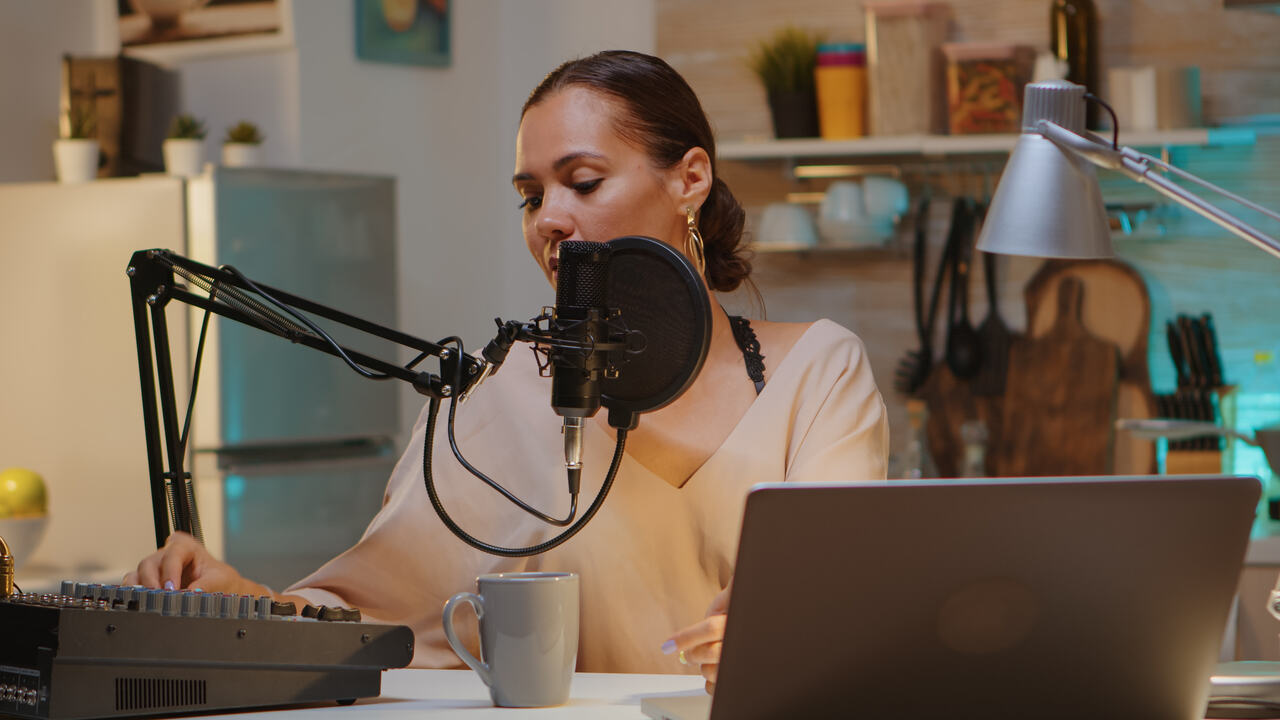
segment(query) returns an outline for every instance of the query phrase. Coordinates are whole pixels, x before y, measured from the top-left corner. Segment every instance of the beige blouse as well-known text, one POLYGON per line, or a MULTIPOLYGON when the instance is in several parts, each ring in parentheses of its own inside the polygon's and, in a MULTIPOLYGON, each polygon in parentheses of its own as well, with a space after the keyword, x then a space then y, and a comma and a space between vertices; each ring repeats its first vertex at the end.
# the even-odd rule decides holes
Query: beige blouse
MULTIPOLYGON (((420 414, 411 441, 390 479, 382 508, 358 543, 289 590, 314 604, 358 606, 370 620, 409 625, 416 635, 415 667, 463 667, 444 639, 441 608, 453 593, 475 589, 474 577, 484 573, 532 570, 571 571, 580 574, 581 612, 579 671, 661 673, 697 672, 660 653, 660 645, 670 634, 701 619, 713 597, 732 577, 745 494, 754 483, 767 481, 884 480, 888 447, 887 416, 860 339, 830 320, 813 324, 773 368, 768 383, 719 449, 678 489, 625 456, 610 493, 597 515, 579 534, 553 550, 530 558, 506 559, 476 551, 453 536, 433 511, 423 483, 422 450, 427 414, 420 414)), ((549 379, 539 377, 531 350, 517 346, 502 368, 456 410, 456 439, 464 458, 547 515, 563 517, 568 507, 560 420, 550 408, 549 379)), ((463 469, 452 455, 445 432, 448 404, 441 404, 431 466, 441 501, 455 522, 483 541, 509 547, 536 544, 561 531, 524 513, 463 469)), ((613 433, 589 421, 584 432, 584 467, 578 512, 586 511, 602 482, 615 448, 613 433)), ((475 621, 459 613, 459 632, 475 651, 475 621)))

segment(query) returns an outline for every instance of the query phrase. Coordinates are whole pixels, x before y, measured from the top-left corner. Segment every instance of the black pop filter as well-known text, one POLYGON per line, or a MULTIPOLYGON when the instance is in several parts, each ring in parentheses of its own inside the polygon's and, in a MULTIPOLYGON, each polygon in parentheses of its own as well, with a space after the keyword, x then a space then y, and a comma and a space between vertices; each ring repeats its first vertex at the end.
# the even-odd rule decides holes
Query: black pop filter
POLYGON ((608 241, 611 252, 608 264, 605 305, 621 311, 621 318, 627 329, 638 333, 634 340, 644 346, 641 352, 629 354, 629 360, 618 368, 618 376, 602 380, 602 405, 608 408, 610 426, 635 428, 638 414, 658 409, 673 401, 691 385, 705 361, 711 334, 711 308, 707 290, 698 272, 682 254, 663 242, 645 236, 627 236, 608 241))

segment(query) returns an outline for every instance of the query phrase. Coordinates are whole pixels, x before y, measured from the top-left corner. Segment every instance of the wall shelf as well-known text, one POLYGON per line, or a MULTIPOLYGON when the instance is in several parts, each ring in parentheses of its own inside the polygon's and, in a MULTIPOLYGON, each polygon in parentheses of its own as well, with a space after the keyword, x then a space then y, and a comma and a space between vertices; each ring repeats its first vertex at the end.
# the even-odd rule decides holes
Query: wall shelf
POLYGON ((827 244, 809 245, 797 243, 752 243, 748 245, 749 250, 759 255, 790 255, 804 257, 814 256, 827 258, 856 257, 866 261, 889 260, 902 260, 910 257, 910 250, 889 241, 882 245, 851 245, 827 244))
MULTIPOLYGON (((920 135, 871 137, 843 140, 825 140, 813 138, 749 141, 727 141, 718 144, 717 153, 720 160, 752 161, 769 160, 797 160, 809 158, 867 158, 905 156, 936 158, 953 156, 1004 154, 1012 150, 1019 136, 1015 134, 993 134, 960 136, 920 135)), ((1121 145, 1137 147, 1159 147, 1225 145, 1253 145, 1257 138, 1253 130, 1230 128, 1192 128, 1176 130, 1122 132, 1119 140, 1121 145)))

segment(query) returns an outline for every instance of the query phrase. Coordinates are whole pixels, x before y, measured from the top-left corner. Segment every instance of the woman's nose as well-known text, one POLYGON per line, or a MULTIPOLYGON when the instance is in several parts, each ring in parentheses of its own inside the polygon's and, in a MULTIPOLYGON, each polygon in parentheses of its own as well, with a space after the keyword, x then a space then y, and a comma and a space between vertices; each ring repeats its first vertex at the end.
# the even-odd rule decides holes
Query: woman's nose
POLYGON ((549 239, 555 238, 562 239, 572 236, 574 232, 574 226, 572 218, 566 207, 554 197, 552 193, 547 193, 544 197, 542 205, 539 209, 535 224, 535 228, 539 236, 549 239))

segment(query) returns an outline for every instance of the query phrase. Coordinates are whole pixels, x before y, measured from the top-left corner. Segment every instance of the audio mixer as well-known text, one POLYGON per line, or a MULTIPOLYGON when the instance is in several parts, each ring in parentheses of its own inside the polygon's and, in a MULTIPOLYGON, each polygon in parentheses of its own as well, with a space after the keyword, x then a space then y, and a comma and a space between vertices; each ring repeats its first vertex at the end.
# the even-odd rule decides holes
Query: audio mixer
POLYGON ((270 597, 63 582, 58 594, 15 594, 0 600, 0 716, 52 720, 208 712, 334 701, 345 704, 380 694, 381 670, 406 666, 412 660, 414 639, 409 627, 361 622, 358 609, 307 606, 299 614, 292 603, 277 603, 270 597))

